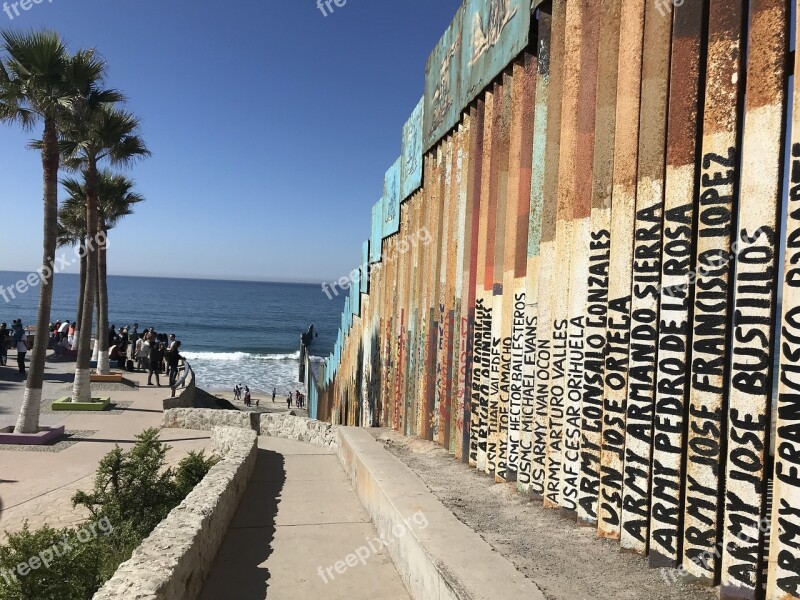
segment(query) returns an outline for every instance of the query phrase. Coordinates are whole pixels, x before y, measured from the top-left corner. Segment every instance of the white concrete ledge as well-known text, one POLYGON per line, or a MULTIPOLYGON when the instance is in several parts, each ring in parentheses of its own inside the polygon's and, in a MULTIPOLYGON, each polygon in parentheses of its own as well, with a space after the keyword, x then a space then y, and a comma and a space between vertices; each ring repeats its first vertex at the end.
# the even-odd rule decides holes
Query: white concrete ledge
POLYGON ((288 414, 262 414, 260 420, 260 434, 268 436, 295 440, 331 450, 336 453, 338 445, 337 427, 327 423, 288 414))
POLYGON ((475 532, 461 522, 431 493, 418 476, 388 452, 365 429, 341 427, 339 431, 338 456, 356 491, 385 543, 410 594, 416 600, 494 600, 499 599, 544 600, 545 596, 535 584, 520 573, 475 532))
POLYGON ((162 427, 167 428, 189 429, 200 431, 210 431, 215 427, 230 427, 250 429, 258 433, 259 427, 259 413, 230 410, 224 410, 193 408, 172 408, 164 411, 162 419, 162 427))
POLYGON ((112 578, 94 595, 93 600, 192 600, 200 594, 204 583, 255 468, 257 453, 257 433, 249 429, 219 427, 212 430, 212 451, 223 457, 177 508, 173 510, 134 552, 131 558, 120 566, 112 578))

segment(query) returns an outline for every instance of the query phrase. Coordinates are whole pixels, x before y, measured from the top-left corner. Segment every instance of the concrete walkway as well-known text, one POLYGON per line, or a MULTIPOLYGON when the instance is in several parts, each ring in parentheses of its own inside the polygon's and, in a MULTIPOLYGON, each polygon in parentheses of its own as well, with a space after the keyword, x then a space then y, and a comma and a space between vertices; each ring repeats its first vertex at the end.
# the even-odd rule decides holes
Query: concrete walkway
POLYGON ((274 438, 260 437, 256 470, 207 581, 201 600, 217 600, 234 597, 238 600, 260 600, 268 597, 273 600, 340 599, 400 600, 410 598, 386 549, 375 541, 376 531, 334 454, 302 443, 274 438), (365 561, 355 561, 358 548, 365 561))
MULTIPOLYGON (((91 490, 98 462, 117 444, 128 449, 135 441, 135 436, 150 427, 160 427, 162 416, 162 401, 170 395, 169 388, 146 387, 146 375, 126 373, 124 377, 144 386, 130 388, 126 391, 98 392, 94 394, 107 396, 122 409, 103 413, 43 412, 40 421, 42 425, 65 425, 68 434, 73 432, 70 446, 60 451, 24 451, 0 446, 0 544, 5 538, 5 531, 19 531, 26 520, 36 529, 46 523, 54 527, 66 527, 82 522, 88 515, 83 508, 72 508, 71 497, 77 490, 91 490)), ((14 424, 24 392, 24 380, 9 368, 0 367, 0 426, 14 424)), ((199 450, 210 446, 210 433, 185 430, 162 430, 160 437, 173 448, 168 454, 168 462, 174 464, 192 450, 199 450)), ((75 363, 47 363, 43 399, 43 404, 69 394, 68 386, 73 377, 75 363)))

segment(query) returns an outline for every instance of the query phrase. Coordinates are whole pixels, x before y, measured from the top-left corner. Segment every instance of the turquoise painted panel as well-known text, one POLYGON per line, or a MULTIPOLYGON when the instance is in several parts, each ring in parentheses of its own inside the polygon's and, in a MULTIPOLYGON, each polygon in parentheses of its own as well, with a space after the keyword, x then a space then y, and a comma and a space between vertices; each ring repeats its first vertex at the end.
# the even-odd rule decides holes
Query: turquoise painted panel
POLYGON ((428 150, 458 123, 462 110, 509 64, 517 57, 528 44, 531 21, 530 0, 465 0, 447 31, 429 57, 426 67, 426 84, 424 100, 423 131, 424 151, 428 150))
POLYGON ((370 242, 368 240, 363 242, 362 248, 361 277, 360 289, 361 293, 368 294, 369 292, 369 252, 370 242))
POLYGON ((459 83, 464 7, 461 6, 452 23, 429 57, 426 66, 426 82, 424 102, 423 135, 425 152, 429 149, 457 123, 461 107, 460 102, 460 87, 459 83))
POLYGON ((462 87, 460 101, 460 109, 466 106, 510 63, 524 50, 528 43, 531 20, 530 0, 466 0, 464 13, 462 54, 460 63, 462 87))
POLYGON ((382 207, 383 201, 381 198, 372 208, 372 228, 370 242, 370 263, 381 262, 383 231, 383 211, 382 207))
POLYGON ((361 305, 360 278, 351 283, 350 292, 351 290, 351 304, 352 314, 356 316, 360 316, 361 310, 361 305))
POLYGON ((383 205, 383 239, 392 235, 398 232, 400 227, 401 175, 401 159, 400 157, 385 174, 383 205))
POLYGON ((404 126, 403 131, 401 174, 401 201, 405 201, 418 189, 422 186, 423 176, 423 117, 425 100, 423 96, 418 103, 411 116, 404 126))

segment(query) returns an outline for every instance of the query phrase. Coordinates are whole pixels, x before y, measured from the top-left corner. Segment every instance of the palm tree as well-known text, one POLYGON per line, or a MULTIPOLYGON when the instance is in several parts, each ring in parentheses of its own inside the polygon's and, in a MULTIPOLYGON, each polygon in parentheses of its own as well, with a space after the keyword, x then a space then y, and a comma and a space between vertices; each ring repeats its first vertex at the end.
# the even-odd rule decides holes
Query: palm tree
MULTIPOLYGON (((98 259, 98 245, 102 243, 102 237, 98 235, 98 167, 103 162, 120 166, 128 166, 137 160, 150 155, 139 133, 139 120, 131 114, 118 108, 83 100, 73 112, 59 143, 68 168, 83 171, 86 199, 86 212, 88 253, 86 287, 82 311, 82 325, 78 342, 78 357, 73 388, 73 400, 83 402, 91 401, 89 362, 90 358, 91 328, 94 300, 97 289, 98 259)), ((98 373, 108 373, 108 340, 105 334, 107 323, 100 321, 97 326, 99 347, 98 360, 98 373)))
POLYGON ((85 195, 78 200, 71 197, 64 202, 59 210, 58 248, 79 245, 78 253, 80 262, 79 289, 76 320, 76 334, 80 329, 82 314, 83 297, 85 290, 87 265, 86 248, 86 222, 85 195))
MULTIPOLYGON (((100 170, 98 174, 97 186, 98 204, 98 281, 96 294, 99 323, 108 322, 108 297, 106 252, 107 248, 108 232, 116 226, 121 219, 133 213, 133 205, 144 200, 141 195, 132 191, 135 184, 131 179, 122 175, 114 174, 109 170, 100 170)), ((84 173, 84 182, 71 178, 62 179, 62 185, 69 195, 68 199, 62 206, 62 211, 71 212, 76 208, 85 224, 85 201, 87 194, 84 173)), ((86 277, 81 277, 82 286, 86 277)), ((106 337, 105 342, 107 348, 108 341, 106 337)), ((103 342, 98 340, 102 348, 103 342)), ((98 364, 98 372, 101 372, 98 364)))
POLYGON ((7 31, 2 33, 0 65, 0 121, 22 124, 26 130, 42 122, 43 132, 40 142, 33 146, 41 151, 43 170, 43 252, 40 293, 34 346, 31 354, 30 369, 20 412, 15 429, 16 433, 29 434, 38 432, 46 352, 49 339, 48 333, 52 300, 52 263, 56 248, 58 231, 58 173, 60 165, 58 134, 66 113, 74 103, 78 91, 101 79, 103 65, 95 57, 93 51, 82 51, 71 57, 58 33, 47 31, 20 33, 7 31))
MULTIPOLYGON (((124 176, 113 174, 109 171, 102 171, 99 178, 99 210, 98 231, 101 242, 98 247, 98 281, 97 292, 99 323, 108 323, 108 308, 109 302, 107 280, 107 250, 109 230, 115 227, 126 216, 133 214, 133 205, 143 201, 144 197, 133 191, 134 181, 124 176)), ((108 355, 108 336, 102 336, 100 343, 100 351, 108 355)), ((100 369, 102 365, 98 364, 98 371, 102 374, 108 373, 100 369)), ((108 369, 108 360, 104 367, 108 369)))

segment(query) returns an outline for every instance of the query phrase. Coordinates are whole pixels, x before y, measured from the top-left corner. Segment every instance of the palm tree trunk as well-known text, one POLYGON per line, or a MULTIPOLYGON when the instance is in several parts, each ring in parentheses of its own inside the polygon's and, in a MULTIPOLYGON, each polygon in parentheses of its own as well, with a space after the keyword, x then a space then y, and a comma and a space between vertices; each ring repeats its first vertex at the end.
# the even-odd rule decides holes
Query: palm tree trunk
POLYGON ((91 401, 90 377, 91 340, 93 313, 97 283, 97 222, 98 218, 97 175, 97 170, 95 161, 90 161, 86 170, 87 214, 87 266, 86 289, 84 295, 80 336, 78 342, 78 352, 75 376, 73 386, 73 401, 86 402, 91 401))
POLYGON ((83 303, 86 290, 87 265, 86 248, 85 239, 81 239, 79 249, 80 264, 79 293, 77 308, 76 323, 74 336, 72 344, 73 349, 77 348, 77 341, 79 337, 79 333, 81 328, 82 319, 83 303))
POLYGON ((97 288, 98 298, 98 336, 99 348, 97 368, 98 374, 105 375, 110 374, 109 353, 109 338, 106 332, 106 326, 108 319, 107 263, 106 258, 106 239, 107 233, 101 225, 98 230, 100 235, 100 240, 98 244, 98 284, 97 288))
POLYGON ((55 121, 46 118, 44 128, 42 154, 44 199, 43 234, 43 253, 40 288, 40 297, 38 309, 34 345, 31 355, 30 367, 23 400, 18 419, 15 428, 15 433, 30 434, 38 432, 46 354, 49 340, 49 326, 52 301, 53 277, 52 267, 57 245, 58 217, 58 203, 57 199, 58 185, 59 153, 55 121))
MULTIPOLYGON (((93 303, 95 318, 98 325, 93 331, 92 346, 92 352, 91 361, 97 363, 99 350, 99 334, 100 312, 97 285, 95 286, 93 303)), ((98 270, 97 281, 99 281, 99 272, 98 270)))

